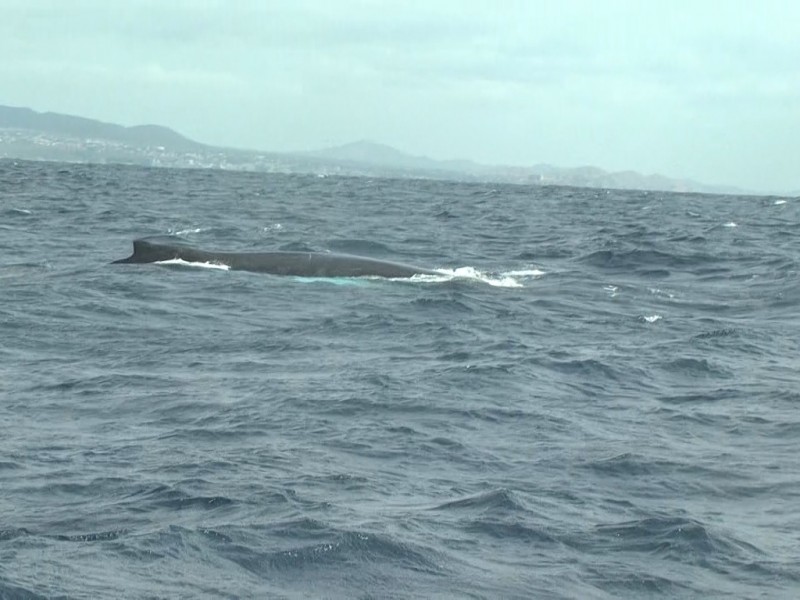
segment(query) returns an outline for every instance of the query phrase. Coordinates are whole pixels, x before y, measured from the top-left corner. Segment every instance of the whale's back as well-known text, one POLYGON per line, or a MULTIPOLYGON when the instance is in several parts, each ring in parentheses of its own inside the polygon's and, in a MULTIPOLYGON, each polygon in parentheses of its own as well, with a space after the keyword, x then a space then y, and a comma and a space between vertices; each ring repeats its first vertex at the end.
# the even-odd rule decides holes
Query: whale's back
POLYGON ((365 277, 372 276, 390 278, 408 278, 418 274, 436 274, 431 270, 411 265, 352 255, 318 252, 255 252, 249 253, 213 252, 196 249, 186 245, 165 243, 146 239, 133 240, 133 252, 130 257, 114 261, 114 263, 151 263, 179 259, 189 262, 199 262, 225 265, 232 269, 280 275, 291 275, 307 277, 365 277))

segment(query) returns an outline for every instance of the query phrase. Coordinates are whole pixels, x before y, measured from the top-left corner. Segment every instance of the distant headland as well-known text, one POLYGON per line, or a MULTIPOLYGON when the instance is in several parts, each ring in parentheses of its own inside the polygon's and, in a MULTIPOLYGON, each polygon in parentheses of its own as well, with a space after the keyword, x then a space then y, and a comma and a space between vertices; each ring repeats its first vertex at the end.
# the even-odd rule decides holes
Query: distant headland
POLYGON ((0 158, 91 163, 114 163, 183 168, 213 168, 282 173, 310 173, 325 176, 330 175, 435 179, 462 181, 686 192, 721 193, 744 193, 734 188, 708 185, 689 180, 642 174, 632 171, 610 172, 594 167, 564 168, 541 164, 528 167, 485 165, 465 160, 445 161, 407 154, 389 146, 369 141, 362 141, 316 151, 299 153, 265 152, 212 146, 193 141, 169 128, 158 125, 143 125, 128 127, 77 116, 0 105, 0 158))

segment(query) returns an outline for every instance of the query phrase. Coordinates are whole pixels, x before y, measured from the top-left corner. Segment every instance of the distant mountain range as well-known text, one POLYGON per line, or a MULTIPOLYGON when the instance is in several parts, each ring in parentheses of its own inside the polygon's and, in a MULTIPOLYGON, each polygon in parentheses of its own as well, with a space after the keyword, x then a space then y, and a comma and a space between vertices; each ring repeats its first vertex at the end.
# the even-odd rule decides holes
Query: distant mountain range
POLYGON ((362 141, 316 151, 297 153, 264 152, 216 147, 193 141, 166 127, 157 125, 123 126, 82 117, 0 105, 0 158, 134 164, 197 168, 221 168, 272 172, 379 177, 400 177, 606 188, 719 193, 743 193, 735 188, 708 185, 689 180, 668 178, 660 175, 643 175, 634 171, 608 172, 595 167, 563 168, 542 164, 526 167, 484 165, 466 160, 439 160, 407 154, 389 146, 369 141, 362 141))
POLYGON ((34 131, 77 138, 115 141, 132 145, 161 146, 183 151, 194 151, 204 146, 189 139, 166 127, 155 125, 142 125, 130 127, 107 123, 92 119, 50 112, 40 113, 27 108, 8 107, 0 105, 0 129, 12 129, 34 131))
POLYGON ((466 160, 451 160, 443 161, 431 159, 427 157, 410 155, 387 145, 365 140, 339 146, 303 153, 309 156, 331 160, 354 162, 354 163, 387 166, 421 171, 434 170, 457 172, 461 171, 466 172, 478 170, 483 167, 477 163, 466 160))

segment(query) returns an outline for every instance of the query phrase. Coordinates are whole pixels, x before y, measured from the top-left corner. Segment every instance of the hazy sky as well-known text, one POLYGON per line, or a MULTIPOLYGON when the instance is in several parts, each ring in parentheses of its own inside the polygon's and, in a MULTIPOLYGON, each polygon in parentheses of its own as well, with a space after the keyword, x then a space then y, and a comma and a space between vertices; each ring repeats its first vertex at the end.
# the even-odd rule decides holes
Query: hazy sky
POLYGON ((800 189, 800 3, 795 0, 486 0, 219 0, 0 0, 0 104, 75 114, 128 125, 157 122, 206 143, 275 151, 313 149, 367 138, 436 158, 467 158, 486 163, 529 165, 545 162, 564 167, 592 165, 611 170, 632 169, 763 191, 800 189))

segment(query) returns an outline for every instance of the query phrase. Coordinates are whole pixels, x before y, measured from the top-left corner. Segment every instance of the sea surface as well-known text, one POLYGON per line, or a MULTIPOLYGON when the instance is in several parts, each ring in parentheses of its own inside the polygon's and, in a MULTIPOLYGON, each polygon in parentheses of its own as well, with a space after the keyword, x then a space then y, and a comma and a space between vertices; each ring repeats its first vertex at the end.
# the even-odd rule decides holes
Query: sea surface
POLYGON ((4 161, 0 161, 0 598, 583 598, 800 598, 800 199, 649 192, 4 161), (307 250, 343 252, 435 268, 441 275, 402 280, 281 277, 195 265, 109 264, 130 254, 133 238, 170 235, 199 248, 236 251, 307 250))

